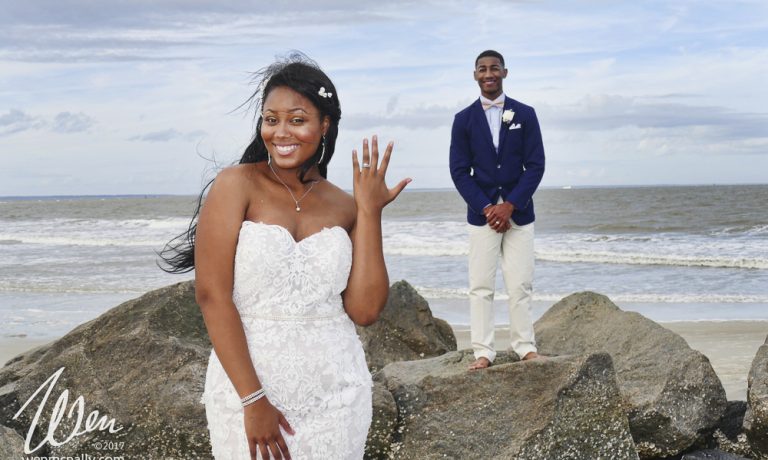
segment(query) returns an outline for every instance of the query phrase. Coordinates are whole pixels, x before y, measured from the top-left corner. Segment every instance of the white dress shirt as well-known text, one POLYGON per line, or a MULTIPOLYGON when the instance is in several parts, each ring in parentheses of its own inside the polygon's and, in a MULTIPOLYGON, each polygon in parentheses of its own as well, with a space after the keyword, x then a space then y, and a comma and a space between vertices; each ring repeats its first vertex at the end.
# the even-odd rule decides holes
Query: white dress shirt
MULTIPOLYGON (((499 134, 501 127, 501 118, 503 110, 501 107, 493 106, 486 110, 485 109, 485 114, 491 133, 494 146, 498 153, 499 138, 499 134)), ((502 106, 505 99, 504 92, 494 100, 491 100, 481 95, 480 98, 481 103, 493 103, 502 102, 502 106)))

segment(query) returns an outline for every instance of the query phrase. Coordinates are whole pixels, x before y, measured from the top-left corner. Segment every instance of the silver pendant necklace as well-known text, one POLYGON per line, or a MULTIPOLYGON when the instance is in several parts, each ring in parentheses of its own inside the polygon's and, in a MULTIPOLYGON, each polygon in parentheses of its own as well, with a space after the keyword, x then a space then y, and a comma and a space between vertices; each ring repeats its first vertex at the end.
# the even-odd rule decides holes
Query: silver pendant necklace
POLYGON ((299 203, 312 189, 318 181, 312 181, 311 185, 301 197, 297 200, 295 196, 291 190, 274 170, 270 162, 268 162, 268 166, 272 172, 279 181, 286 189, 289 193, 295 203, 296 208, 296 212, 300 212, 301 210, 299 203))

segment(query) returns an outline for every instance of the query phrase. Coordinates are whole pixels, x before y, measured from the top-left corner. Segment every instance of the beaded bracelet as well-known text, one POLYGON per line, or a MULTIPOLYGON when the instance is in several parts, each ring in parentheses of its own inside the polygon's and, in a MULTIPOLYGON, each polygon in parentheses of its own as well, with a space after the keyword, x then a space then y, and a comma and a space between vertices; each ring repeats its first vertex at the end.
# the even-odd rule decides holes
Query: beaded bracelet
POLYGON ((264 397, 265 395, 263 388, 262 388, 251 394, 241 399, 241 403, 243 407, 247 407, 246 406, 251 404, 264 397))

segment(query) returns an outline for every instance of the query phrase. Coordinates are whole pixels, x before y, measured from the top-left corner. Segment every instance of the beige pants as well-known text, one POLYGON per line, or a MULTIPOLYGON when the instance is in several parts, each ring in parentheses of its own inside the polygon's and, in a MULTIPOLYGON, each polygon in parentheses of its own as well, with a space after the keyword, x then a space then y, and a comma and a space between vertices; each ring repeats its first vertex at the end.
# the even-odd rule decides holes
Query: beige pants
POLYGON ((534 334, 531 312, 532 285, 534 265, 534 223, 519 226, 512 222, 510 229, 503 233, 497 233, 487 225, 481 226, 470 225, 469 236, 470 243, 469 258, 469 297, 471 313, 471 339, 475 358, 486 357, 492 363, 496 355, 494 340, 495 330, 493 304, 497 264, 500 256, 504 282, 509 298, 510 333, 511 347, 521 358, 531 351, 537 351, 534 334))

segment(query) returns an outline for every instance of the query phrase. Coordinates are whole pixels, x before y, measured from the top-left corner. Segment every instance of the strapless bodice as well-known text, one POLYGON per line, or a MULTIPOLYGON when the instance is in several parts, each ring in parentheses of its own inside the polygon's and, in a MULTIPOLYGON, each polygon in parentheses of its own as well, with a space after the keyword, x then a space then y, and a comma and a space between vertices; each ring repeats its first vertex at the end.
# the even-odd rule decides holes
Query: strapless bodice
POLYGON ((244 220, 240 230, 234 265, 233 300, 243 318, 252 317, 270 319, 310 319, 326 318, 344 313, 340 295, 347 285, 352 259, 352 244, 347 232, 340 226, 325 228, 297 242, 286 228, 282 226, 244 220))

